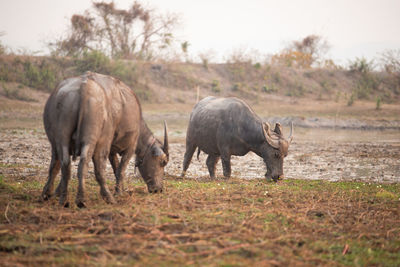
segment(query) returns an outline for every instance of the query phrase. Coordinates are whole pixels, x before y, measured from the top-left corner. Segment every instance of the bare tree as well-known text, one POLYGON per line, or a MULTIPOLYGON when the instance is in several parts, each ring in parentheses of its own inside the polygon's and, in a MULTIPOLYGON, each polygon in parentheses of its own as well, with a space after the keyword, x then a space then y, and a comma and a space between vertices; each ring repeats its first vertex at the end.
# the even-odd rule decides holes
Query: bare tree
POLYGON ((397 73, 398 76, 400 73, 400 49, 395 49, 397 50, 387 50, 382 53, 380 58, 379 59, 380 62, 384 70, 389 73, 397 73))
MULTIPOLYGON (((0 55, 5 54, 6 52, 6 48, 2 43, 0 40, 0 55)), ((5 32, 0 31, 0 37, 1 37, 5 35, 5 32)))
POLYGON ((126 10, 116 8, 114 2, 93 2, 93 9, 85 11, 84 15, 73 15, 71 19, 71 23, 68 36, 49 44, 53 49, 54 52, 62 55, 81 55, 84 51, 91 50, 99 50, 113 58, 122 58, 149 59, 153 57, 155 50, 168 48, 174 39, 173 32, 179 21, 177 16, 172 14, 162 15, 158 14, 154 9, 147 8, 140 3, 135 1, 130 8, 126 10))

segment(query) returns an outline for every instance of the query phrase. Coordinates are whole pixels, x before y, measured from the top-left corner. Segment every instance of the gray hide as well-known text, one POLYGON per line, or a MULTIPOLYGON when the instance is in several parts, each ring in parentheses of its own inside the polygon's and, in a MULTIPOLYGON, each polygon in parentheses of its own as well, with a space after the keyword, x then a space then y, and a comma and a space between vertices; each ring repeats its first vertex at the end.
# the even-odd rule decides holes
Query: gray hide
POLYGON ((266 178, 276 181, 283 176, 283 160, 287 155, 289 146, 292 139, 292 126, 289 138, 285 139, 282 134, 282 129, 279 123, 272 132, 268 123, 262 121, 248 105, 243 101, 237 98, 226 98, 206 97, 196 104, 191 114, 186 139, 186 151, 184 156, 182 177, 184 176, 196 148, 208 154, 206 162, 211 178, 215 178, 215 170, 217 162, 221 157, 223 169, 223 173, 225 177, 230 177, 231 173, 231 166, 230 161, 231 155, 243 156, 251 151, 263 158, 267 168, 266 178))

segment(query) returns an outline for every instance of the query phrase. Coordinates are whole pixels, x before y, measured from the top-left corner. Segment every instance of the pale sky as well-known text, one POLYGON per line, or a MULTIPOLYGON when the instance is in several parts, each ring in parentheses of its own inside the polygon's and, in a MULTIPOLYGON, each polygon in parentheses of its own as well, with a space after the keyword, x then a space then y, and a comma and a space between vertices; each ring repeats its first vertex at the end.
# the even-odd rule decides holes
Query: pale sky
MULTIPOLYGON (((256 50, 263 54, 270 54, 277 53, 293 40, 298 40, 310 34, 316 34, 324 37, 331 46, 328 56, 332 58, 339 64, 344 64, 357 57, 375 58, 386 49, 400 49, 400 0, 303 0, 299 1, 291 0, 205 0, 197 1, 191 0, 145 0, 141 2, 155 8, 162 13, 169 12, 176 13, 182 18, 182 24, 178 33, 180 39, 190 42, 189 51, 195 57, 201 52, 213 50, 219 58, 223 58, 234 50, 241 49, 256 50)), ((91 6, 92 0, 0 0, 0 32, 6 33, 0 39, 4 45, 8 46, 15 51, 22 48, 31 51, 37 51, 48 52, 44 40, 53 40, 67 29, 70 17, 75 13, 82 13, 91 6)), ((117 8, 128 8, 134 0, 115 0, 117 8)))

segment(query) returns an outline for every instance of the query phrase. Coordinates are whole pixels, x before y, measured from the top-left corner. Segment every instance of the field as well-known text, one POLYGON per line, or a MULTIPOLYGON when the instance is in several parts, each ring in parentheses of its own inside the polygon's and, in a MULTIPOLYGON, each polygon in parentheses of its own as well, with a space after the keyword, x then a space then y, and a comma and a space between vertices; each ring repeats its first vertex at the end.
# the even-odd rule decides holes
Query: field
MULTIPOLYGON (((157 136, 162 137, 162 123, 165 119, 169 126, 171 158, 166 170, 165 191, 161 194, 148 194, 144 182, 135 175, 132 161, 128 169, 127 192, 117 198, 117 205, 108 205, 101 199, 91 166, 86 184, 87 209, 60 207, 56 198, 46 202, 40 202, 40 194, 47 177, 47 170, 50 159, 49 145, 42 126, 41 114, 47 94, 36 94, 37 102, 27 102, 0 97, 0 266, 38 265, 177 266, 278 266, 287 265, 344 266, 400 266, 400 144, 399 125, 400 107, 396 104, 386 104, 381 111, 375 110, 375 102, 358 102, 350 107, 330 101, 309 103, 307 99, 299 99, 293 103, 289 98, 273 99, 265 105, 254 104, 255 109, 263 118, 278 117, 284 121, 294 114, 303 127, 295 127, 295 138, 285 162, 285 179, 276 183, 267 183, 263 177, 265 170, 261 160, 254 154, 233 158, 232 164, 233 178, 227 180, 222 177, 221 165, 217 167, 217 180, 209 180, 205 163, 205 154, 200 154, 200 162, 194 157, 185 180, 179 177, 183 158, 185 132, 192 105, 186 103, 170 105, 144 104, 143 108, 146 120, 157 136)), ((70 187, 71 201, 76 196, 76 162, 70 187)), ((114 181, 110 166, 108 166, 109 187, 113 188, 114 181)))

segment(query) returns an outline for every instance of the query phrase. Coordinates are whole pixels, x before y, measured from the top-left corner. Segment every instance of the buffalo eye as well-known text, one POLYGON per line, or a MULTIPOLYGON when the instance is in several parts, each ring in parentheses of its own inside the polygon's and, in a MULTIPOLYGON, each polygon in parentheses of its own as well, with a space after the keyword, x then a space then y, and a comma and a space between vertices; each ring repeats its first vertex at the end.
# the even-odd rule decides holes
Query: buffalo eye
POLYGON ((280 158, 280 153, 279 152, 275 152, 275 156, 276 158, 280 158))

